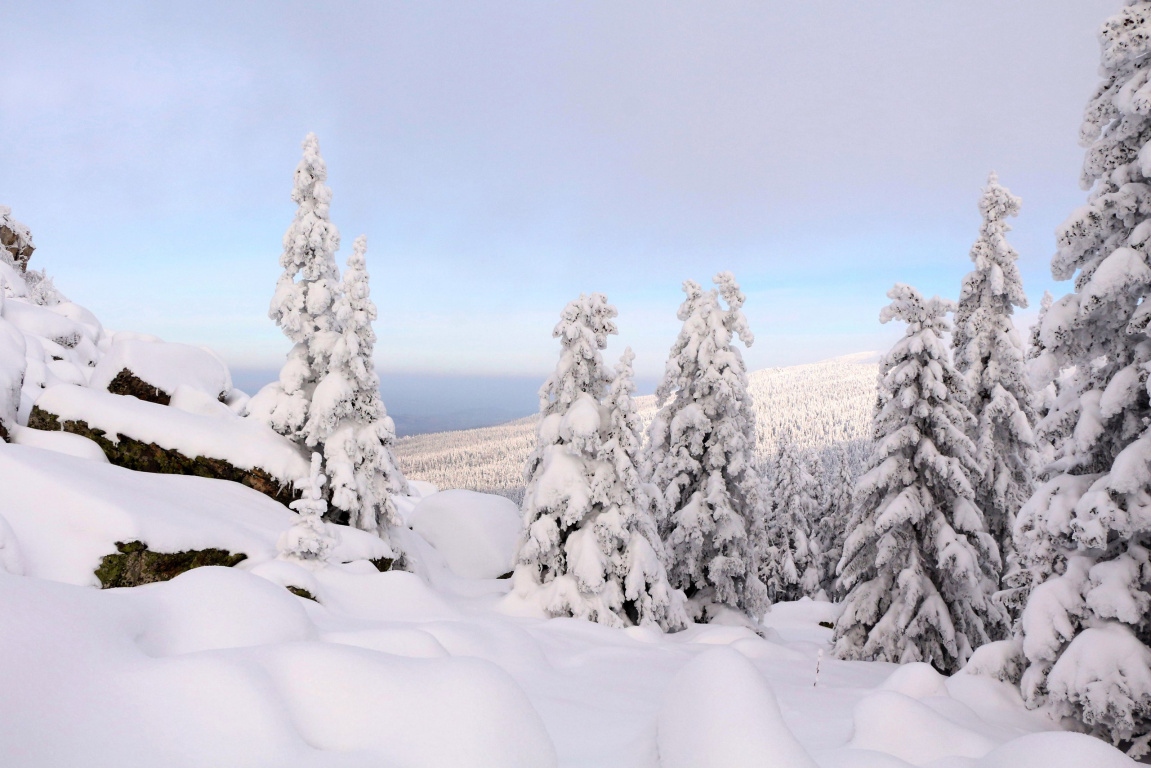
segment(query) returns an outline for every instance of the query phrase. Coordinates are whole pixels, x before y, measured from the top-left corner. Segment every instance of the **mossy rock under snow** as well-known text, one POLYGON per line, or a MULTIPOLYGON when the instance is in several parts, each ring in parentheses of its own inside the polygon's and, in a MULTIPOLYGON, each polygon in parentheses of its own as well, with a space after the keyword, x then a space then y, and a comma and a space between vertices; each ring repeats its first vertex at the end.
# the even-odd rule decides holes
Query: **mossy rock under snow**
POLYGON ((140 378, 127 368, 123 368, 107 386, 107 391, 114 394, 132 396, 142 400, 168 406, 171 401, 171 396, 167 393, 140 378))
POLYGON ((191 569, 203 566, 219 566, 232 567, 248 557, 244 554, 235 554, 224 550, 212 548, 171 553, 160 553, 149 550, 143 541, 116 542, 118 552, 104 556, 95 573, 103 588, 130 587, 169 580, 191 569))
POLYGON ((91 427, 83 420, 60 420, 58 416, 34 405, 27 424, 30 428, 52 431, 65 431, 91 439, 99 445, 112 464, 137 471, 166 474, 190 475, 238 482, 286 505, 300 497, 300 492, 282 483, 262 468, 240 469, 225 460, 203 456, 189 457, 173 449, 165 448, 153 443, 146 443, 118 433, 115 440, 109 439, 103 430, 91 427))
POLYGON ((132 396, 145 401, 168 406, 179 388, 184 387, 200 392, 216 400, 223 400, 232 389, 231 377, 227 367, 215 354, 206 349, 185 344, 164 342, 154 338, 125 333, 115 334, 110 347, 97 363, 89 378, 88 386, 115 394, 132 396))

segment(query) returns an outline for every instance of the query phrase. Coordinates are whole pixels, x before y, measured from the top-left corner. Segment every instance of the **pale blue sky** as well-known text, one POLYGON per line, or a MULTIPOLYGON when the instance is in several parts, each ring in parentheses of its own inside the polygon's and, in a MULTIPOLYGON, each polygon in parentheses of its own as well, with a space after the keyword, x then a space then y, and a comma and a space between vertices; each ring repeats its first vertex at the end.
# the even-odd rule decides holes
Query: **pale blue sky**
POLYGON ((611 343, 612 358, 631 343, 642 375, 658 373, 676 332, 680 282, 731 268, 749 295, 746 309, 758 342, 746 356, 752 369, 888 346, 894 332, 876 321, 887 288, 896 280, 955 297, 978 222, 976 199, 990 169, 1025 202, 1014 235, 1029 293, 1063 290, 1048 275, 1054 227, 1085 199, 1077 183, 1082 151, 1076 143, 1080 115, 1097 78, 1096 29, 1120 0, 1023 0, 673 3, 651 2, 336 3, 5 3, 0 99, 0 201, 32 228, 39 248, 34 260, 108 325, 216 347, 237 367, 279 366, 288 344, 266 317, 283 233, 292 217, 291 176, 305 132, 316 131, 329 166, 334 220, 344 236, 341 264, 356 234, 367 234, 374 295, 380 308, 378 362, 387 372, 541 375, 554 365, 556 343, 549 334, 562 305, 582 291, 602 291, 620 308, 621 337, 611 343))

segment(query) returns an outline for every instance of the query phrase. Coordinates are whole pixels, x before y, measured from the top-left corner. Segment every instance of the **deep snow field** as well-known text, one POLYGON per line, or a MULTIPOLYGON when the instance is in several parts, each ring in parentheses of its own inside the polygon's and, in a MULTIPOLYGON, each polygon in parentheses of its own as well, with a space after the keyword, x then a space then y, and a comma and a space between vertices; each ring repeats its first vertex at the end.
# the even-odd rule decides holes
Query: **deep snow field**
POLYGON ((379 557, 379 539, 342 526, 328 526, 339 542, 327 565, 312 572, 276 557, 276 541, 295 515, 263 494, 227 481, 126 471, 79 449, 76 436, 45 433, 44 448, 0 443, 0 746, 0 766, 36 766, 493 766, 817 766, 832 767, 1044 768, 1135 765, 1118 751, 1089 736, 1063 732, 1042 713, 1025 710, 1015 689, 994 680, 962 673, 948 680, 924 665, 842 662, 827 656, 835 605, 806 601, 776 605, 766 617, 764 638, 741 626, 699 625, 669 636, 646 628, 611 629, 580 620, 531 617, 507 593, 510 581, 493 578, 509 567, 519 520, 515 505, 503 498, 415 484, 417 496, 398 500, 407 524, 401 544, 414 554, 414 572, 379 572, 364 558, 379 557), (165 551, 215 546, 249 555, 237 568, 199 567, 164 583, 101 591, 92 572, 116 543, 138 539, 165 551), (305 587, 319 602, 295 596, 282 585, 305 587))

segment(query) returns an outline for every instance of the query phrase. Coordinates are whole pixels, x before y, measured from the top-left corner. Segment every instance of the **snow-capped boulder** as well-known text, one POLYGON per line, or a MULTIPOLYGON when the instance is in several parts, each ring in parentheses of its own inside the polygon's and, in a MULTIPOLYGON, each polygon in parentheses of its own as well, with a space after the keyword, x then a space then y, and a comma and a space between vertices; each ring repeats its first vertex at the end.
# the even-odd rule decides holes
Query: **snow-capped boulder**
POLYGON ((84 436, 98 443, 113 464, 144 472, 194 475, 240 482, 287 505, 299 494, 293 488, 295 481, 308 475, 308 461, 295 444, 256 421, 236 417, 224 408, 216 415, 203 415, 98 390, 70 385, 60 385, 44 390, 29 418, 29 426, 37 429, 66 431, 84 436))
POLYGON ((178 387, 189 387, 219 400, 225 398, 233 388, 228 367, 213 353, 203 348, 177 343, 170 343, 129 334, 117 334, 109 350, 100 360, 91 376, 90 386, 117 394, 134 396, 140 399, 165 405, 169 404, 178 387))
POLYGON ((465 578, 482 579, 497 578, 511 572, 517 543, 522 529, 522 521, 517 505, 504 497, 464 490, 447 490, 427 496, 416 505, 409 519, 410 526, 436 549, 456 574, 465 578))
MULTIPOLYGON (((18 299, 4 302, 3 311, 4 318, 20 329, 23 333, 53 342, 66 349, 76 349, 85 341, 92 342, 92 336, 90 328, 56 311, 54 307, 46 307, 18 299)), ((93 361, 96 357, 95 346, 86 349, 86 358, 93 361)))

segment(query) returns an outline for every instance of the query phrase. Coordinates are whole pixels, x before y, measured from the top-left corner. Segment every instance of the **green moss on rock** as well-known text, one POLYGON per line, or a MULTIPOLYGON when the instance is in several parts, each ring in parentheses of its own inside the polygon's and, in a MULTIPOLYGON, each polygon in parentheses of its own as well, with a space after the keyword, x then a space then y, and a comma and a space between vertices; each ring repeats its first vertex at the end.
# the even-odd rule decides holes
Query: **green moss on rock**
POLYGON ((104 556, 95 573, 103 588, 128 587, 169 580, 182 573, 201 566, 219 566, 232 567, 246 559, 246 555, 213 548, 172 553, 160 553, 149 550, 143 541, 116 542, 118 552, 104 556))
POLYGON ((317 602, 318 602, 317 598, 307 590, 303 588, 289 585, 285 588, 294 595, 317 602))
POLYGON ((168 406, 171 401, 170 395, 162 390, 142 380, 126 367, 114 377, 107 387, 107 391, 114 394, 132 396, 142 400, 168 406))
POLYGON ((300 492, 282 484, 262 468, 240 469, 225 460, 200 456, 190 458, 173 449, 164 448, 154 443, 145 443, 117 433, 115 442, 108 438, 103 430, 91 427, 85 421, 61 420, 57 416, 34 405, 28 421, 28 427, 49 431, 64 431, 90 438, 100 446, 111 463, 129 469, 153 473, 190 475, 238 482, 262 493, 285 505, 299 498, 300 492))

